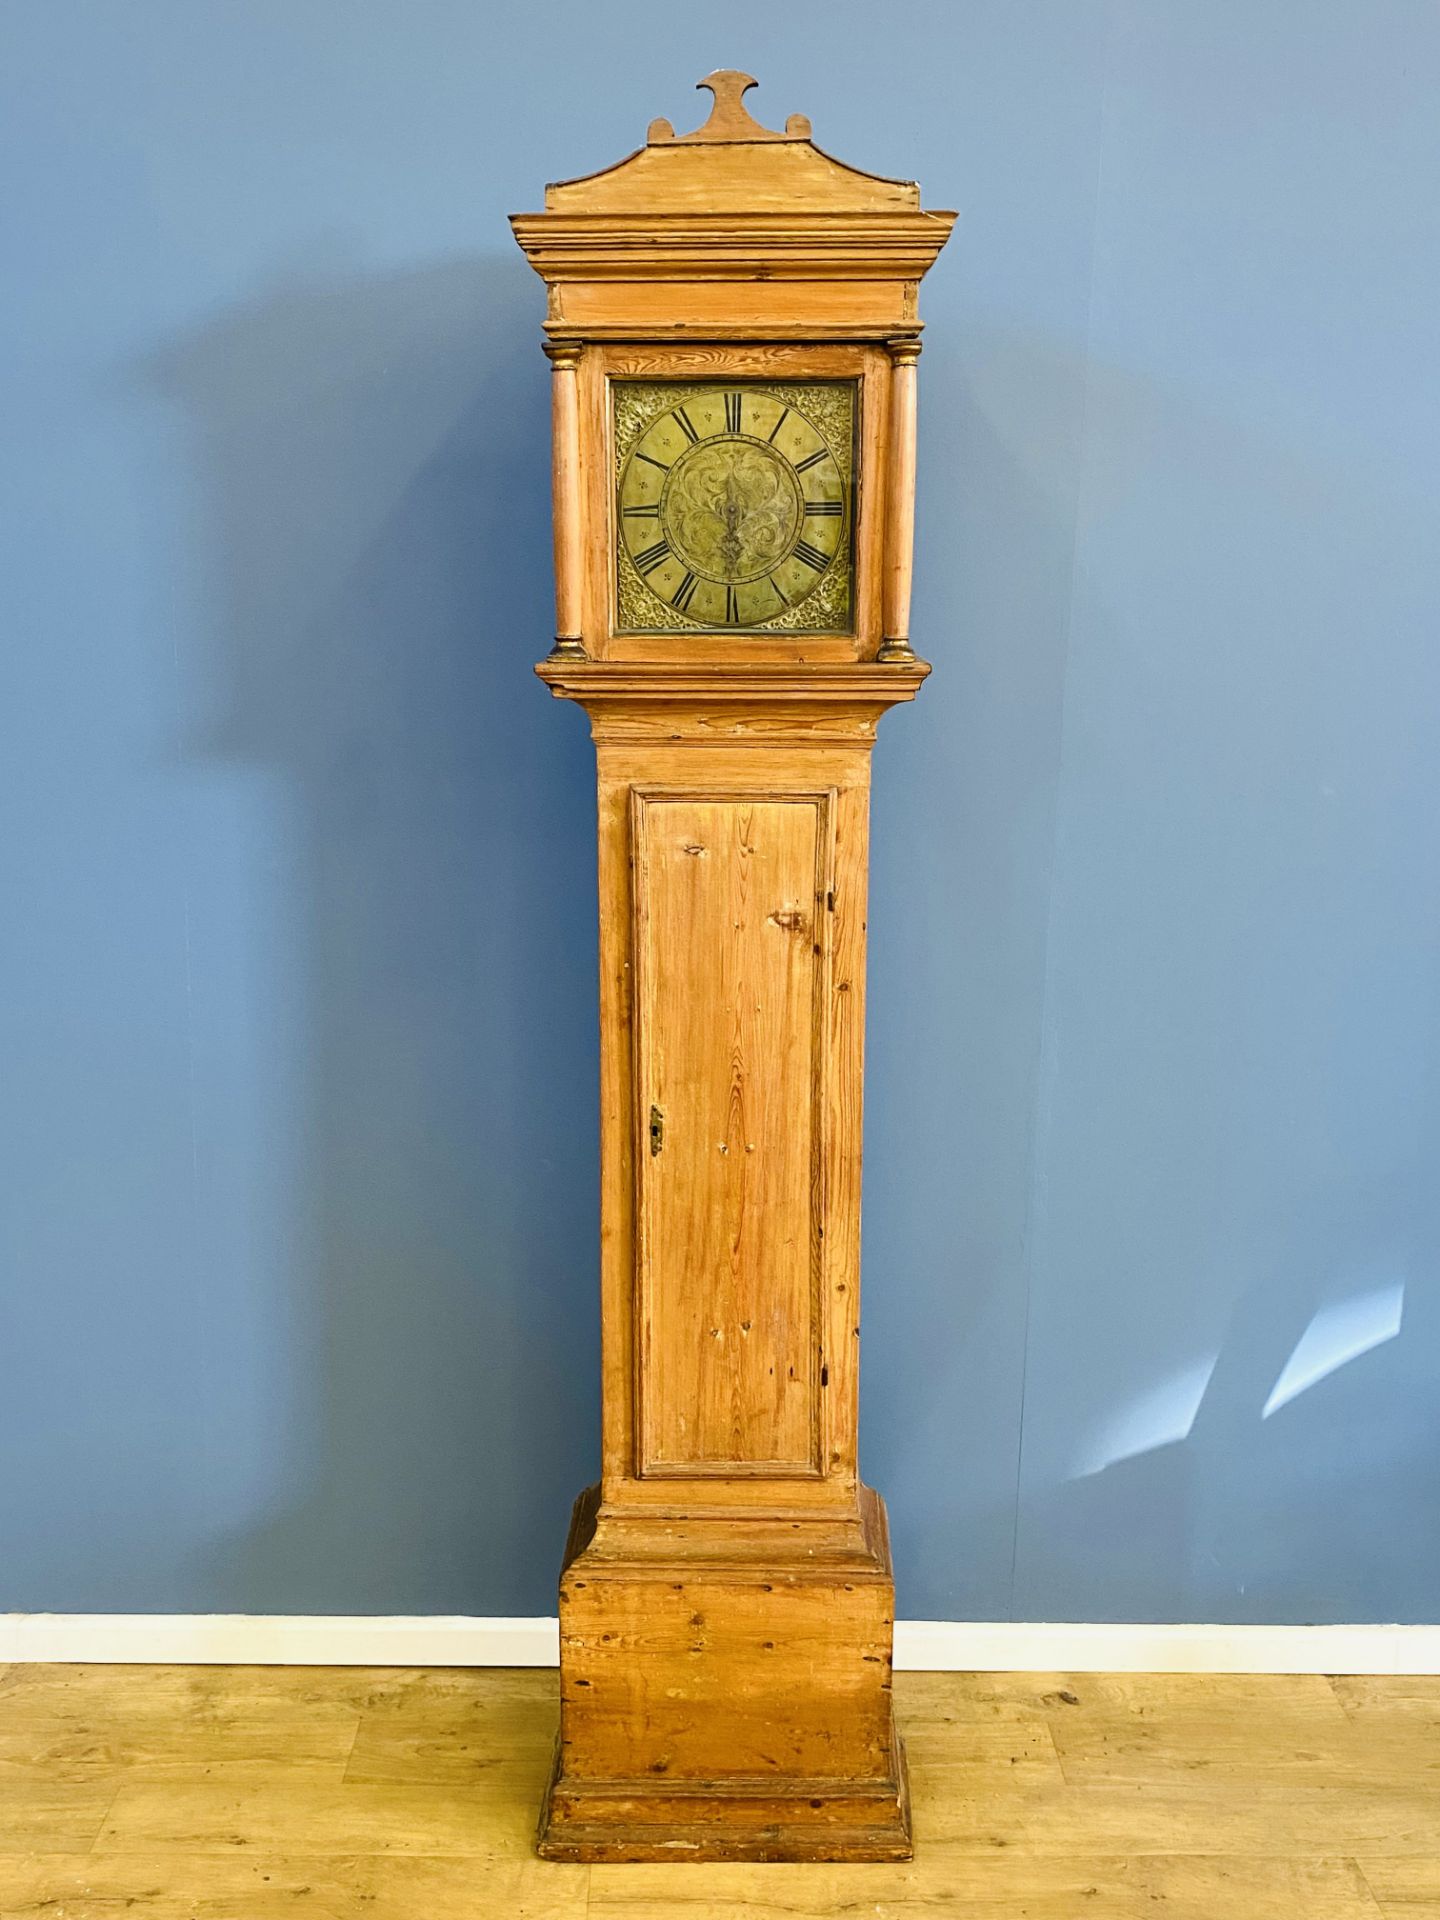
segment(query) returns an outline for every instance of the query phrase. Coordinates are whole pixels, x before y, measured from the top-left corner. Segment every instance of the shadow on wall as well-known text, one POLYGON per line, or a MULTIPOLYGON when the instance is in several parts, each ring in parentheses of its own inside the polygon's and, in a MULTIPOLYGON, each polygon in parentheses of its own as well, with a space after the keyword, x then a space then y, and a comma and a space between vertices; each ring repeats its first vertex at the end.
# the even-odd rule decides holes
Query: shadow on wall
POLYGON ((348 275, 282 285, 173 346, 144 372, 182 412, 192 446, 201 587, 214 656, 202 664, 206 708, 192 754, 275 771, 295 817, 284 965, 295 971, 285 1067, 299 1110, 283 1173, 295 1341, 275 1342, 286 1367, 272 1517, 224 1544, 204 1579, 226 1606, 282 1611, 550 1611, 568 1503, 595 1466, 597 1415, 593 769, 583 725, 552 707, 529 671, 551 632, 548 514, 548 378, 537 348, 538 289, 524 262, 497 257, 378 278, 348 275))
MULTIPOLYGON (((280 1282, 244 1249, 231 1255, 229 1326, 267 1319, 276 1411, 271 1463, 230 1471, 232 1522, 196 1582, 214 1606, 262 1611, 550 1613, 567 1506, 595 1467, 597 1418, 593 760, 580 715, 551 705, 529 672, 550 631, 547 375, 536 345, 539 286, 517 255, 376 278, 350 272, 286 283, 201 329, 142 370, 185 423, 200 557, 194 674, 205 708, 189 739, 193 759, 269 773, 292 807, 277 1031, 261 1049, 290 1132, 266 1145, 287 1206, 280 1282)), ((1188 1111, 1230 1045, 1223 983, 1250 946, 1253 913, 1228 908, 1224 882, 1158 914, 1151 943, 1176 954, 1213 905, 1230 913, 1199 952, 1210 1023, 1186 1010, 1191 1049, 1173 1136, 1150 1139, 1145 1081, 1118 1071, 1109 1181, 1061 1217, 1038 1329, 1053 1325, 1061 1292, 1083 1287, 1093 1355, 1122 1339, 1120 1437, 1087 1431, 1099 1395, 1056 1369, 1031 1395, 1012 1587, 1026 1324, 1022 1279, 1071 571, 1070 520, 1027 475, 1066 468, 1078 372, 1039 345, 1002 368, 999 391, 1034 393, 1035 445, 1021 462, 939 361, 934 424, 968 455, 936 470, 927 511, 955 533, 926 630, 960 636, 912 730, 893 720, 878 770, 867 1175, 865 1469, 891 1500, 904 1614, 1001 1618, 1366 1618, 1382 1590, 1399 1618, 1433 1609, 1433 1532, 1414 1526, 1414 1489, 1440 1509, 1432 1408, 1440 1266, 1432 1240, 1384 1251, 1416 1205, 1409 1191, 1317 1197, 1309 1133, 1287 1158, 1258 1134, 1197 1209, 1193 1170, 1211 1110, 1188 1111), (1172 1379, 1155 1380, 1130 1326, 1135 1288, 1168 1288, 1192 1328, 1221 1284, 1236 1297, 1226 1334, 1172 1379), (1284 1371, 1328 1327, 1328 1368, 1278 1402, 1284 1371), (1114 1233, 1107 1205, 1140 1191, 1152 1239, 1114 1233), (903 830, 923 809, 954 824, 937 865, 932 837, 903 830), (1271 1245, 1271 1269, 1240 1294, 1256 1240, 1271 1245), (1356 1296, 1372 1300, 1371 1333, 1343 1324, 1356 1296)), ((218 1459, 258 1447, 234 1392, 209 1436, 218 1459)), ((1114 969, 1103 927, 1070 966, 1090 983, 1114 969)), ((1252 1051, 1284 1008, 1257 995, 1252 1051)), ((1362 1104, 1332 1158, 1355 1160, 1362 1104)), ((1265 1081, 1288 1099, 1283 1048, 1265 1081)), ((1132 873, 1109 856, 1085 884, 1132 873)))

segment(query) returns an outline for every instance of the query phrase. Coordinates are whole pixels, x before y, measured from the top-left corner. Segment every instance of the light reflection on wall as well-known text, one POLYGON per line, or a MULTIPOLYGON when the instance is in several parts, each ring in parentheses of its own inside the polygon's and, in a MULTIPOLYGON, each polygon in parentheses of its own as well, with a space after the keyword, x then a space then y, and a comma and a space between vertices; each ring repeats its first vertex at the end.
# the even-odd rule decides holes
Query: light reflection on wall
POLYGON ((1396 1337, 1401 1329, 1406 1284, 1402 1279, 1322 1306, 1313 1316, 1276 1382, 1262 1410, 1264 1419, 1351 1361, 1396 1337))
POLYGON ((1192 1427, 1219 1356, 1214 1352, 1190 1362, 1151 1386, 1112 1415, 1090 1440, 1071 1478, 1082 1478, 1096 1474, 1122 1461, 1186 1439, 1192 1427))

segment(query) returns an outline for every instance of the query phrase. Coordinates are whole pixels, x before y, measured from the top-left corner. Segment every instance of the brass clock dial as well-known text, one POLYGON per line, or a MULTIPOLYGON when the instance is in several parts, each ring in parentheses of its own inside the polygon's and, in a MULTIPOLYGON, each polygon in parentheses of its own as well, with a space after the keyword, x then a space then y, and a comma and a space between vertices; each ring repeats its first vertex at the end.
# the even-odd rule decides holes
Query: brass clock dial
POLYGON ((853 628, 853 516, 856 389, 853 382, 700 384, 629 381, 615 383, 616 631, 633 633, 682 631, 847 632, 853 628))

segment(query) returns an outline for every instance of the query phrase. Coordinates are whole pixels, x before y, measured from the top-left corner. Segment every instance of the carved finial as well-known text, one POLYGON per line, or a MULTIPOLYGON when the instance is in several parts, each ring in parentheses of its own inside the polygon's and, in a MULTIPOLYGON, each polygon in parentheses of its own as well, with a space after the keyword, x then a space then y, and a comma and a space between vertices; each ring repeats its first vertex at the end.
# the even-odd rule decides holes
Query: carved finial
POLYGON ((662 117, 652 121, 647 131, 647 144, 654 145, 676 141, 702 143, 742 142, 766 142, 810 139, 811 123, 805 115, 791 114, 782 133, 768 129, 753 118, 744 102, 743 95, 758 84, 753 77, 737 70, 717 70, 697 83, 697 89, 708 89, 713 95, 712 109, 704 126, 690 133, 676 137, 671 121, 662 117))

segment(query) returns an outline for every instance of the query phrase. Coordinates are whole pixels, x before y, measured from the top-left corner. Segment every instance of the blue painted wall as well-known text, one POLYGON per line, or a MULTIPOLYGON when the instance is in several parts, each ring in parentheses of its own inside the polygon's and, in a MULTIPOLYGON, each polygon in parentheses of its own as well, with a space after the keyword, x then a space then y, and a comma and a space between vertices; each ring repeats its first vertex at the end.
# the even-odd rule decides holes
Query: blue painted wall
POLYGON ((964 211, 927 293, 917 633, 938 670, 920 705, 887 721, 878 750, 867 1182, 864 1467, 890 1497, 905 1615, 1266 1620, 1433 1618, 1440 1579, 1439 766, 1436 299, 1440 284, 1440 14, 1404 0, 916 0, 810 8, 672 9, 632 36, 603 7, 399 0, 136 0, 125 8, 30 0, 3 17, 5 620, 0 778, 0 1608, 548 1612, 568 1502, 596 1461, 595 1094, 591 752, 580 715, 547 702, 528 672, 550 625, 541 297, 503 223, 552 177, 612 161, 718 63, 759 70, 763 117, 809 111, 826 146, 964 211))

